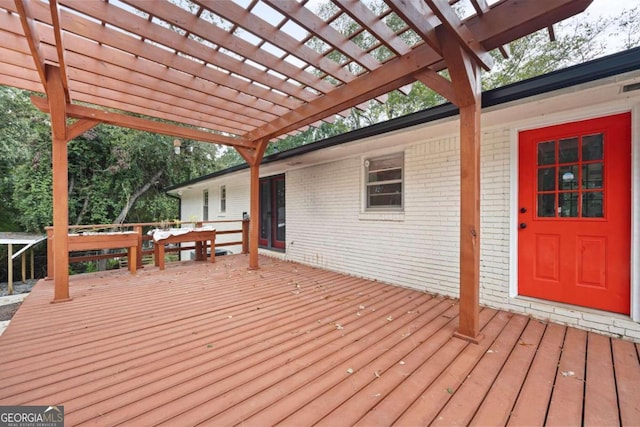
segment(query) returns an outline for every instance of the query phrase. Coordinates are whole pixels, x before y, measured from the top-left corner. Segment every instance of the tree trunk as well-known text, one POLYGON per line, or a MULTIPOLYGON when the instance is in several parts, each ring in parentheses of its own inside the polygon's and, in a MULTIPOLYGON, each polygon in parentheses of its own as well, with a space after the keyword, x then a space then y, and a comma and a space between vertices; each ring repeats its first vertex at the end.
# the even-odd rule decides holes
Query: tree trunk
POLYGON ((79 225, 81 222, 88 209, 89 203, 89 197, 86 197, 84 201, 83 206, 80 211, 80 212, 77 217, 75 223, 75 225, 79 225))
POLYGON ((114 221, 115 224, 123 224, 128 214, 128 213, 135 203, 137 199, 145 193, 160 177, 164 171, 160 170, 155 173, 147 182, 129 197, 125 205, 118 216, 114 221))

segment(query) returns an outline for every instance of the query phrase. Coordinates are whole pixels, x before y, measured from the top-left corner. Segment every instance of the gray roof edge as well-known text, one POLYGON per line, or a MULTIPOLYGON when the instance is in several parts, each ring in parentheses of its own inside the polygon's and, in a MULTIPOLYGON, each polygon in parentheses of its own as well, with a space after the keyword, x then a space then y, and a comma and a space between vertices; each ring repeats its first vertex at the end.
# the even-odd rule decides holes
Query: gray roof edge
MULTIPOLYGON (((640 69, 640 47, 638 47, 552 72, 539 76, 487 91, 482 93, 482 108, 505 104, 509 102, 547 93, 594 81, 640 69)), ((417 112, 318 141, 267 156, 263 160, 261 164, 265 164, 287 159, 318 150, 367 138, 458 115, 459 111, 454 105, 447 103, 417 112)), ((249 168, 247 164, 241 164, 164 188, 164 191, 170 191, 249 168)))

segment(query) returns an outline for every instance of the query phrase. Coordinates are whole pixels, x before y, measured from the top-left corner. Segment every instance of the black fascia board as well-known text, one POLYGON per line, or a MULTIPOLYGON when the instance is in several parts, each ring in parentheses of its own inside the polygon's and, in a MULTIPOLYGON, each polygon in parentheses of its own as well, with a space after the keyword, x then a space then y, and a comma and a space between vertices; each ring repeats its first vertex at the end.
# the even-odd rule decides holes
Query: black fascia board
MULTIPOLYGON (((482 108, 495 106, 518 100, 559 90, 640 69, 640 47, 638 47, 559 70, 491 90, 482 93, 482 108)), ((267 156, 262 160, 261 164, 266 164, 287 159, 315 151, 367 138, 458 115, 460 110, 449 102, 434 107, 376 124, 267 156)), ((246 163, 238 165, 165 188, 165 192, 249 168, 246 163)))

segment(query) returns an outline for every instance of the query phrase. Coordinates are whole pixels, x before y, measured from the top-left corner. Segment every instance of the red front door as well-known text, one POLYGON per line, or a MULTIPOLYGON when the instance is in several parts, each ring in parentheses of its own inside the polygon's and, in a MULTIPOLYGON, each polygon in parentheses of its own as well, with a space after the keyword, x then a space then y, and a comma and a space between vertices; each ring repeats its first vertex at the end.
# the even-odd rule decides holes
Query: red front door
POLYGON ((519 203, 518 207, 519 245, 518 261, 519 281, 519 293, 523 295, 627 314, 630 309, 631 136, 631 115, 627 113, 522 132, 519 136, 519 203))

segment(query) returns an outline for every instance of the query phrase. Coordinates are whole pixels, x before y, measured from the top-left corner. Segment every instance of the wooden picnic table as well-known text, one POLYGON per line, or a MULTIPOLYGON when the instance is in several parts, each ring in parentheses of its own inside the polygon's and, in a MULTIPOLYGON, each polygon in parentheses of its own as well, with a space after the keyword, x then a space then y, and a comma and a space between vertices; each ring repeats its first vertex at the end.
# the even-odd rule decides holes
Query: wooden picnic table
POLYGON ((208 228, 198 228, 192 229, 162 230, 153 231, 154 252, 154 257, 155 265, 164 271, 165 265, 165 245, 178 243, 195 242, 195 261, 206 261, 207 256, 208 242, 210 241, 211 254, 210 259, 211 263, 215 263, 215 242, 216 230, 208 228))

